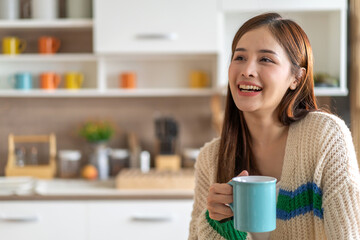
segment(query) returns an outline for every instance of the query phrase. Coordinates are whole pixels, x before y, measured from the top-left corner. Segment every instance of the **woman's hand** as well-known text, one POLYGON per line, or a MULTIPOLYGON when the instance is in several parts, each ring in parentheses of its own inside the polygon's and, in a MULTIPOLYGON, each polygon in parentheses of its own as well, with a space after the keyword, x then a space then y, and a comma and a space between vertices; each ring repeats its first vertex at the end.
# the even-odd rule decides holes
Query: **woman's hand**
MULTIPOLYGON (((219 221, 233 216, 233 213, 229 206, 224 205, 234 202, 233 201, 233 191, 232 186, 226 183, 223 184, 215 183, 211 185, 209 189, 209 193, 207 199, 207 208, 209 212, 209 215, 211 219, 219 221)), ((244 170, 237 176, 249 176, 248 171, 244 170)))

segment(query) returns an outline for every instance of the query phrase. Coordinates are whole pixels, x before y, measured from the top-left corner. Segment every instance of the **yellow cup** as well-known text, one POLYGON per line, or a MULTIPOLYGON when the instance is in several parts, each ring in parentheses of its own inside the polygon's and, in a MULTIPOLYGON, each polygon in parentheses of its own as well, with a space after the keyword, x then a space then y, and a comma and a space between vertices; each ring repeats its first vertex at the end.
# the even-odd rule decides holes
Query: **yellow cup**
POLYGON ((190 74, 190 87, 193 88, 203 88, 208 86, 209 84, 209 77, 207 73, 202 71, 192 71, 190 74))
POLYGON ((77 72, 69 72, 65 74, 65 87, 68 89, 77 89, 81 88, 83 83, 84 77, 85 76, 81 73, 77 72))
POLYGON ((2 40, 3 53, 6 54, 17 54, 21 53, 25 50, 26 46, 26 41, 22 39, 20 39, 16 37, 4 37, 2 40))

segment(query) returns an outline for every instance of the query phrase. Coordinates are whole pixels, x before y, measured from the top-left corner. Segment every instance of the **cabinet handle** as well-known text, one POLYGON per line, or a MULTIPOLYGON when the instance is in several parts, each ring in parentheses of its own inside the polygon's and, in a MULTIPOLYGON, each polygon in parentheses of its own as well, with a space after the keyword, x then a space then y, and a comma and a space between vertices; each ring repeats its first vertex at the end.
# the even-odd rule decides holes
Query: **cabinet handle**
POLYGON ((177 33, 145 33, 141 34, 137 34, 136 37, 137 39, 142 40, 176 40, 178 37, 177 33))
POLYGON ((166 215, 153 216, 139 215, 134 215, 136 216, 132 216, 131 219, 132 221, 141 222, 170 222, 172 220, 172 216, 166 215))
POLYGON ((40 219, 38 215, 31 215, 25 216, 27 215, 19 216, 11 216, 1 215, 0 217, 0 221, 9 222, 36 222, 40 219))

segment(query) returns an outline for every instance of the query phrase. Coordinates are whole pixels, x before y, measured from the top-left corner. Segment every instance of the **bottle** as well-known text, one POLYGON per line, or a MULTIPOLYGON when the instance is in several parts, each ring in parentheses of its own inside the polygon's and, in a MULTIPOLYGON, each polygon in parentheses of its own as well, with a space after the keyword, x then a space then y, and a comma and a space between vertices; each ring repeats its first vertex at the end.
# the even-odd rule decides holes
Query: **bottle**
POLYGON ((16 163, 15 161, 16 166, 21 167, 23 167, 25 164, 25 148, 23 147, 19 148, 16 148, 15 151, 16 163))

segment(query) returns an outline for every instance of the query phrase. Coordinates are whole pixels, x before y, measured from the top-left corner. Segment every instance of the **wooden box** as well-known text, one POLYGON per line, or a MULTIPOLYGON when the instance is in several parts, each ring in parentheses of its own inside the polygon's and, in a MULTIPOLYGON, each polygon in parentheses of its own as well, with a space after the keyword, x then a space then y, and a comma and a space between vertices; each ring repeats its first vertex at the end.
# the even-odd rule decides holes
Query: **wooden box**
POLYGON ((19 136, 15 136, 11 133, 8 138, 9 149, 8 150, 8 159, 7 164, 5 168, 5 176, 28 176, 45 179, 50 179, 54 177, 56 172, 56 160, 55 162, 56 154, 56 139, 55 134, 45 135, 37 135, 19 136), (36 165, 26 166, 28 165, 22 166, 16 166, 15 143, 49 143, 49 165, 36 165))
POLYGON ((116 180, 116 188, 121 189, 161 189, 184 190, 194 190, 195 185, 194 169, 182 169, 179 171, 174 172, 172 171, 160 171, 152 169, 147 173, 143 173, 138 169, 124 169, 117 175, 116 180))

